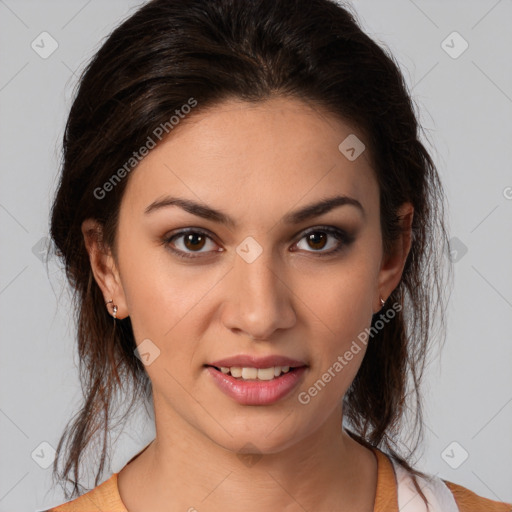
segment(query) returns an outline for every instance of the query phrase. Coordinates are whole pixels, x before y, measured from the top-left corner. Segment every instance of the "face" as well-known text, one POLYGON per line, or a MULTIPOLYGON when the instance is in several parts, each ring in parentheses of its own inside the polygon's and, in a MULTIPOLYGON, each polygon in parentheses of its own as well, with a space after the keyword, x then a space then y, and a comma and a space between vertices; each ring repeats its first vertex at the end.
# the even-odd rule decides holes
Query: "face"
POLYGON ((402 259, 386 260, 383 255, 379 210, 379 188, 365 151, 353 161, 337 148, 350 134, 363 137, 347 124, 298 100, 276 98, 255 105, 233 100, 191 117, 148 155, 131 174, 121 203, 112 279, 99 277, 106 299, 113 297, 118 305, 118 317, 130 316, 136 341, 145 357, 152 384, 156 419, 203 436, 234 452, 250 441, 263 453, 277 452, 322 430, 335 416, 337 425, 342 400, 362 361, 366 347, 360 336, 370 325, 372 314, 380 309, 379 296, 387 297, 398 283, 403 265, 402 259), (251 380, 241 382, 210 366, 222 359, 248 355, 248 361, 224 366, 287 366, 286 361, 249 359, 276 356, 293 359, 293 369, 270 381, 251 381, 257 376, 251 368, 242 375, 251 380), (311 208, 330 199, 325 207, 311 208))

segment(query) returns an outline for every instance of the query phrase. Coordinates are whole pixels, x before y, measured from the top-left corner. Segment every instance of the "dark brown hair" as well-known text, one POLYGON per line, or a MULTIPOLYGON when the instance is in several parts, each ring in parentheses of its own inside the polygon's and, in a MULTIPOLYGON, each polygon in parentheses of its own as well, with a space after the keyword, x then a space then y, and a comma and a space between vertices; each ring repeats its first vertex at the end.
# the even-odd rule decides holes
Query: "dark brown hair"
POLYGON ((108 436, 117 410, 113 403, 119 391, 130 397, 121 420, 125 420, 139 399, 148 402, 152 389, 143 365, 133 352, 136 347, 129 318, 113 321, 104 304, 104 298, 93 277, 81 230, 83 219, 96 218, 103 226, 103 243, 114 248, 118 210, 129 175, 125 173, 103 194, 98 192, 164 122, 192 98, 198 103, 187 118, 232 97, 256 103, 277 95, 305 100, 335 115, 360 130, 380 186, 381 224, 385 251, 399 232, 398 207, 409 200, 414 208, 412 247, 399 285, 389 297, 383 310, 374 316, 372 325, 395 303, 402 307, 370 340, 362 365, 344 399, 344 414, 351 428, 351 435, 367 446, 380 447, 417 476, 410 461, 423 434, 419 386, 432 342, 435 312, 444 327, 442 253, 446 243, 443 191, 433 161, 422 143, 414 106, 395 59, 362 31, 351 11, 329 0, 152 0, 140 8, 111 33, 82 74, 64 133, 62 174, 52 210, 51 235, 65 265, 67 276, 75 292, 80 376, 84 397, 83 406, 67 427, 59 443, 52 476, 72 484, 71 498, 79 494, 79 468, 86 448, 99 436, 102 444, 96 475, 96 486, 100 481, 108 451, 108 436), (416 444, 405 453, 403 443, 403 421, 409 405, 414 419, 409 432, 416 432, 416 444), (65 454, 63 468, 59 469, 60 455, 65 454))

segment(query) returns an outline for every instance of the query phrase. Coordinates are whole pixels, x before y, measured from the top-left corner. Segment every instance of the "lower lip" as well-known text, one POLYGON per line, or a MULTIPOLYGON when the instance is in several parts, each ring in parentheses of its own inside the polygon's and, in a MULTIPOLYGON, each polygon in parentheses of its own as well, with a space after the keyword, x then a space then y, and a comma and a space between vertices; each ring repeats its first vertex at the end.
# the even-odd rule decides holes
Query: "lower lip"
POLYGON ((206 367, 207 372, 213 377, 214 381, 221 391, 234 400, 243 405, 267 405, 275 402, 283 398, 291 392, 298 384, 308 367, 303 367, 297 368, 269 381, 262 381, 252 380, 246 381, 235 378, 212 367, 206 367))

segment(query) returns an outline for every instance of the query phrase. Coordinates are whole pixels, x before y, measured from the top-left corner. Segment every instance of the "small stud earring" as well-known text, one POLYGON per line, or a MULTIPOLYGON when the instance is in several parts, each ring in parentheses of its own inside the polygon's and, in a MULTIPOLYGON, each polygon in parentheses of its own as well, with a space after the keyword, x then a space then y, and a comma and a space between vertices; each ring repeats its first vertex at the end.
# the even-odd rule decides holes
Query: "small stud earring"
POLYGON ((381 308, 384 306, 386 301, 381 297, 380 298, 381 308))
POLYGON ((113 300, 111 299, 107 301, 106 300, 105 305, 112 304, 112 311, 113 309, 112 315, 115 320, 118 308, 117 305, 113 304, 113 300))

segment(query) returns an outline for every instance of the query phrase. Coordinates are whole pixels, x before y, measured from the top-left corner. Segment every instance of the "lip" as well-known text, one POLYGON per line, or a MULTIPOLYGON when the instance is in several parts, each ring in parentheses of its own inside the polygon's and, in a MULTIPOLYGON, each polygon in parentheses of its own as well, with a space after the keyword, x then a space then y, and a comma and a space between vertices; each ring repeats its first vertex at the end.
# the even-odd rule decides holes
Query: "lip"
MULTIPOLYGON (((278 401, 290 394, 299 384, 303 379, 304 375, 307 370, 307 366, 296 367, 288 372, 270 381, 245 380, 237 379, 211 366, 205 366, 206 373, 210 375, 217 387, 226 395, 237 402, 242 405, 268 405, 278 401)), ((286 358, 281 358, 281 360, 293 361, 286 358)), ((231 361, 227 359, 220 361, 231 361)), ((259 364, 262 360, 257 361, 259 364)))
POLYGON ((278 366, 287 366, 296 368, 308 366, 305 362, 279 355, 270 355, 262 357, 259 357, 251 355, 244 355, 240 355, 229 357, 205 364, 205 366, 214 366, 218 368, 223 367, 251 367, 260 369, 263 368, 268 368, 278 366))

